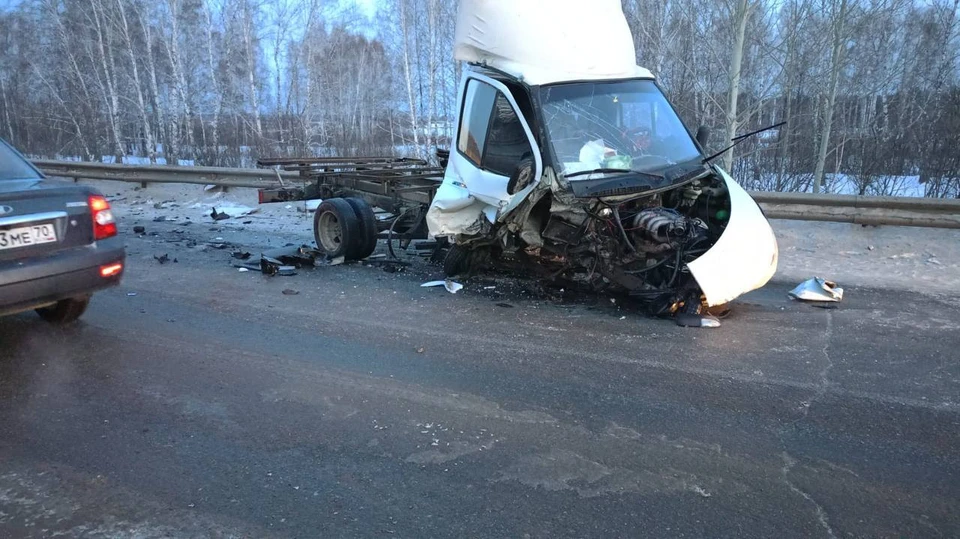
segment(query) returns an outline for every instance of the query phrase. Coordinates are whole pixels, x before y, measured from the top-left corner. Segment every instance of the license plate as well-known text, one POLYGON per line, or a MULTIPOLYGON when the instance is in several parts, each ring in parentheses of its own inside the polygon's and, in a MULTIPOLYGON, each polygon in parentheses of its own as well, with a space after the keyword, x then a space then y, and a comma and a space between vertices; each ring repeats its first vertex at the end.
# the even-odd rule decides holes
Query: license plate
POLYGON ((34 245, 57 242, 55 229, 53 224, 39 224, 5 230, 0 230, 0 250, 23 247, 34 245))

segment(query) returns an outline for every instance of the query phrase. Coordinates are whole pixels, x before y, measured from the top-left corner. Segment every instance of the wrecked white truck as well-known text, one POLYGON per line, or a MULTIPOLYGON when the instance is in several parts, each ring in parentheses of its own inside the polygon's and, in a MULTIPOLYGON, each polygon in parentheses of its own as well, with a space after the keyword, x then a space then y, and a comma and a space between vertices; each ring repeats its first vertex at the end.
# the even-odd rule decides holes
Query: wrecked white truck
POLYGON ((593 1, 587 8, 570 1, 462 0, 457 28, 455 58, 466 63, 459 93, 460 115, 445 167, 432 167, 422 161, 386 158, 346 159, 272 159, 260 164, 302 171, 309 184, 261 191, 261 202, 324 198, 313 220, 318 245, 325 251, 355 259, 370 255, 379 235, 407 240, 430 236, 450 240, 443 267, 448 274, 465 273, 485 264, 521 268, 546 278, 578 283, 594 290, 623 293, 644 300, 657 314, 673 314, 680 325, 713 326, 720 324, 706 311, 764 285, 776 272, 778 253, 775 236, 757 204, 729 175, 703 155, 704 129, 694 139, 648 71, 636 65, 633 43, 618 0, 593 1), (527 21, 540 20, 549 2, 551 27, 534 29, 527 21), (377 219, 372 206, 380 207, 387 216, 377 219))

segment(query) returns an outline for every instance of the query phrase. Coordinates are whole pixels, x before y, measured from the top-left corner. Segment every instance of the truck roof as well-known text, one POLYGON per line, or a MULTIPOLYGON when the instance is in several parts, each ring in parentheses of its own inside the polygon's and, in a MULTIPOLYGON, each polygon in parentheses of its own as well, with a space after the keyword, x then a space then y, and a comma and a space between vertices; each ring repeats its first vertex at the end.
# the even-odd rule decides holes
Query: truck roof
POLYGON ((541 85, 568 81, 631 78, 655 78, 651 72, 637 65, 633 39, 619 0, 501 0, 460 0, 454 48, 455 59, 469 63, 485 65, 508 74, 530 85, 541 85))

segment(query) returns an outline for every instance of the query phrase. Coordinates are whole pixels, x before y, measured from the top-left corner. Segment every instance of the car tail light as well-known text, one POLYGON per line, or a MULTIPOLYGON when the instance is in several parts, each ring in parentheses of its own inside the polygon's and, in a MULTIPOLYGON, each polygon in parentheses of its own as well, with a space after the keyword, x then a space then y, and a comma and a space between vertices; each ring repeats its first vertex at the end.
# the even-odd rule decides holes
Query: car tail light
POLYGON ((121 273, 123 269, 123 263, 114 263, 116 264, 105 265, 100 268, 100 273, 102 277, 106 278, 115 276, 121 273))
POLYGON ((90 196, 88 202, 92 214, 93 222, 94 236, 95 240, 102 240, 117 235, 117 226, 108 202, 103 196, 90 196))

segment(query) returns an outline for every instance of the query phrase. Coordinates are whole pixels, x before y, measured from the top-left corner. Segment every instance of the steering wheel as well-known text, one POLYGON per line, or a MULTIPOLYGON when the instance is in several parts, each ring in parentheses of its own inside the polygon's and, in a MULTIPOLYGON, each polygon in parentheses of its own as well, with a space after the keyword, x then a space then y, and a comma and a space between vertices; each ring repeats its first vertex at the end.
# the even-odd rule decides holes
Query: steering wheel
POLYGON ((635 167, 637 165, 644 166, 671 165, 675 163, 664 156, 652 154, 646 154, 633 157, 632 163, 635 167))

